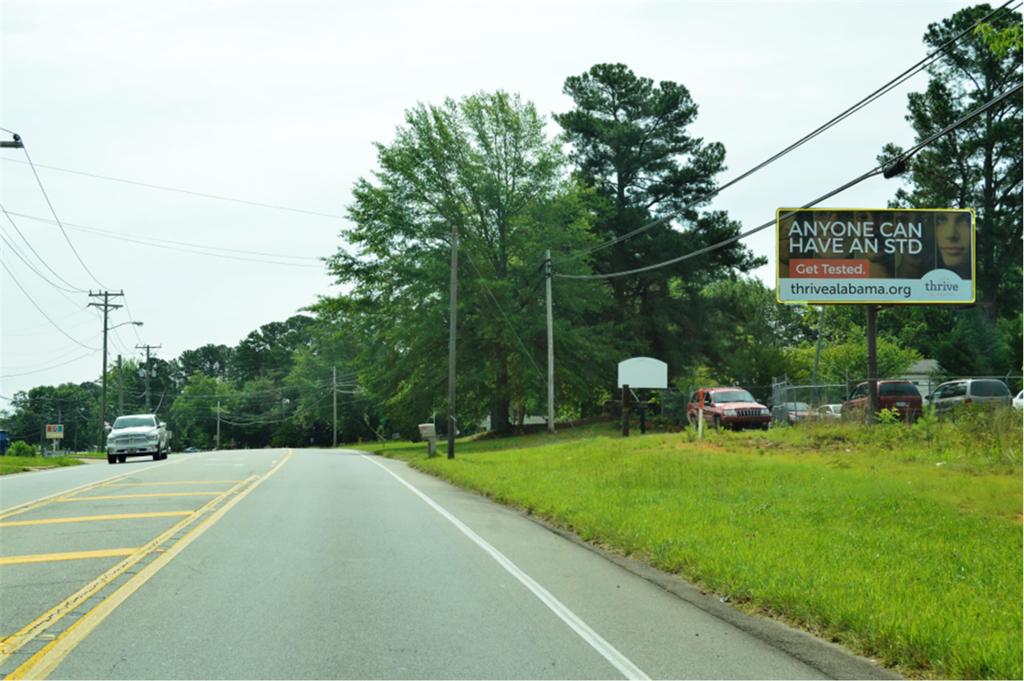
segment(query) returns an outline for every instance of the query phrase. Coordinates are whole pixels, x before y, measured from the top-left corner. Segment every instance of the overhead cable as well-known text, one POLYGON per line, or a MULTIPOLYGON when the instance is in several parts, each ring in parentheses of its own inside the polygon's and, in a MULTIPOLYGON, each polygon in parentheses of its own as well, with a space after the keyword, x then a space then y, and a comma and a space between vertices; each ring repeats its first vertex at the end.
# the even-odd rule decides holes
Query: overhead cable
POLYGON ((86 293, 88 290, 77 287, 65 279, 50 266, 45 258, 39 255, 30 242, 24 235, 5 207, 0 202, 0 211, 2 211, 15 230, 31 251, 42 264, 55 276, 61 281, 71 288, 63 290, 81 293, 86 293))
POLYGON ((542 379, 545 375, 537 364, 529 350, 520 336, 517 332, 511 320, 499 303, 484 279, 482 274, 472 257, 469 255, 468 251, 463 251, 473 269, 478 274, 478 279, 499 312, 505 320, 508 327, 519 344, 524 354, 538 374, 542 379))
MULTIPOLYGON (((1004 100, 1021 92, 1023 86, 1019 84, 1003 94, 976 108, 960 119, 941 130, 931 135, 884 166, 878 166, 837 188, 803 205, 802 208, 809 208, 871 177, 882 174, 894 166, 904 162, 933 141, 968 122, 1004 100)), ((775 219, 727 239, 678 257, 643 267, 618 272, 588 275, 553 274, 554 277, 566 279, 589 280, 605 279, 642 273, 670 265, 699 256, 718 249, 754 234, 776 224, 775 219)), ((793 213, 789 213, 780 217, 789 217, 793 213)))
MULTIPOLYGON (((105 180, 154 189, 191 195, 205 198, 237 203, 272 209, 335 219, 346 219, 343 215, 333 214, 276 204, 272 204, 201 192, 114 177, 53 166, 38 164, 40 168, 105 180)), ((4 159, 16 163, 24 163, 13 159, 4 159)))
POLYGON ((21 148, 24 153, 42 194, 50 210, 68 245, 71 249, 79 263, 89 276, 102 289, 108 288, 97 279, 81 257, 61 223, 59 218, 37 171, 31 159, 27 146, 21 138, 21 148))
MULTIPOLYGON (((274 258, 317 261, 321 259, 316 256, 301 256, 235 249, 147 237, 142 238, 73 223, 65 222, 64 226, 73 230, 92 234, 103 237, 162 249, 247 262, 252 262, 297 267, 321 269, 322 264, 284 262, 259 258, 242 257, 220 253, 212 253, 193 249, 203 249, 245 254, 266 255, 274 258), (176 244, 184 247, 179 247, 165 244, 176 244)), ((16 212, 10 214, 36 221, 53 224, 54 220, 16 212)))
POLYGON ((59 291, 71 293, 82 292, 75 289, 66 288, 55 283, 39 271, 20 251, 12 241, 8 240, 3 231, 0 231, 0 241, 7 245, 8 251, 13 253, 22 261, 25 266, 45 282, 59 291))
MULTIPOLYGON (((713 198, 722 191, 755 173, 803 145, 844 120, 928 67, 940 57, 945 49, 965 36, 984 22, 1016 0, 1007 0, 1003 4, 931 52, 927 56, 845 110, 798 140, 736 177, 690 202, 691 206, 697 206, 713 198)), ((575 260, 634 237, 677 217, 684 211, 680 210, 653 220, 629 232, 579 252, 552 259, 553 263, 575 260)), ((1019 1, 1011 10, 1021 7, 1019 1)))
POLYGON ((63 335, 77 344, 90 350, 101 350, 98 348, 94 348, 83 343, 66 333, 60 326, 55 323, 27 292, 14 275, 10 268, 0 259, 0 264, 17 286, 42 316, 56 329, 63 335))
POLYGON ((29 375, 47 371, 73 363, 96 354, 96 352, 100 352, 99 348, 75 357, 69 360, 56 364, 32 370, 16 373, 0 375, 0 379, 5 379, 29 375))

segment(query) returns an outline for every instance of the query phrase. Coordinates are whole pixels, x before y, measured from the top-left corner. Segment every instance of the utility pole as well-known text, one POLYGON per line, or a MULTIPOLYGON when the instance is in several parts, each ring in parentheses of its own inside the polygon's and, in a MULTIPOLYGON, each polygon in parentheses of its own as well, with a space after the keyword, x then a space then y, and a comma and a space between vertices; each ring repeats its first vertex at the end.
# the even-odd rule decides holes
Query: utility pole
POLYGON ((215 449, 218 450, 220 449, 220 429, 221 403, 219 398, 217 402, 216 415, 216 442, 215 449))
POLYGON ((124 306, 110 303, 110 298, 124 297, 123 290, 117 293, 104 291, 95 293, 90 291, 88 295, 92 298, 103 298, 103 303, 89 303, 88 307, 95 307, 103 309, 102 391, 101 396, 101 408, 99 418, 99 446, 101 450, 105 449, 106 428, 107 364, 108 330, 108 317, 110 309, 117 309, 124 306))
POLYGON ((457 278, 458 256, 458 237, 457 224, 453 222, 451 237, 450 298, 449 358, 448 397, 448 424, 447 459, 453 459, 455 455, 455 440, 457 425, 455 406, 456 389, 455 385, 456 375, 456 338, 457 316, 457 278))
POLYGON ((12 132, 13 137, 13 141, 0 141, 0 148, 23 148, 23 144, 19 135, 12 132))
POLYGON ((337 448, 337 377, 336 366, 332 366, 332 386, 333 408, 333 447, 337 448))
POLYGON ((553 335, 552 288, 552 263, 550 250, 546 250, 545 270, 546 284, 546 307, 547 329, 547 392, 548 424, 547 429, 549 433, 555 433, 554 416, 554 368, 553 335))
POLYGON ((154 349, 160 349, 160 345, 155 346, 146 344, 148 345, 138 345, 134 347, 137 349, 145 349, 146 353, 145 376, 145 388, 146 410, 148 414, 151 411, 150 388, 150 375, 151 371, 150 366, 150 351, 154 349))
POLYGON ((123 371, 122 356, 119 354, 117 358, 118 374, 118 414, 119 416, 124 414, 124 403, 123 380, 123 371))

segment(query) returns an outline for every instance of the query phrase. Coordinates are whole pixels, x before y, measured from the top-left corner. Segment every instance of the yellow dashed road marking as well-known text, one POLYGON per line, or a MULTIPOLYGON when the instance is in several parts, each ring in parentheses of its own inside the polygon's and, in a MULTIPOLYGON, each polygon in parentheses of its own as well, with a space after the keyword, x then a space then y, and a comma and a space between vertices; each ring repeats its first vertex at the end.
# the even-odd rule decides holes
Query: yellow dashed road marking
POLYGON ((138 548, 121 548, 117 549, 111 549, 58 553, 38 554, 4 557, 0 557, 0 566, 72 560, 77 560, 124 556, 133 554, 138 548))
POLYGON ((79 643, 122 603, 176 556, 257 487, 278 471, 294 455, 291 449, 266 473, 190 530, 164 553, 154 559, 103 600, 79 618, 64 631, 7 676, 8 680, 30 678, 44 680, 79 643))
POLYGON ((154 512, 98 515, 87 516, 52 518, 21 521, 14 521, 0 522, 0 527, 33 526, 55 524, 113 520, 147 518, 172 517, 189 515, 193 511, 168 511, 164 512, 154 512))
POLYGON ((82 485, 46 496, 42 498, 4 509, 0 513, 0 520, 38 508, 54 501, 59 497, 65 497, 69 494, 81 492, 109 485, 113 481, 153 469, 177 464, 184 460, 177 461, 167 461, 117 475, 95 482, 82 485))
POLYGON ((54 500, 62 503, 69 502, 75 502, 97 500, 130 499, 139 498, 170 497, 203 496, 216 496, 222 492, 169 492, 165 493, 147 493, 116 495, 107 495, 76 497, 64 497, 54 500))
POLYGON ((159 551, 160 545, 194 522, 203 515, 214 508, 231 494, 241 489, 256 477, 251 476, 201 507, 141 547, 132 555, 112 567, 88 584, 37 618, 14 634, 0 641, 0 665, 24 645, 42 635, 47 629, 101 590, 152 552, 159 551))
POLYGON ((155 486, 197 485, 222 484, 234 484, 242 481, 234 478, 234 480, 199 480, 177 481, 149 482, 121 483, 113 483, 105 485, 104 488, 144 487, 155 486))

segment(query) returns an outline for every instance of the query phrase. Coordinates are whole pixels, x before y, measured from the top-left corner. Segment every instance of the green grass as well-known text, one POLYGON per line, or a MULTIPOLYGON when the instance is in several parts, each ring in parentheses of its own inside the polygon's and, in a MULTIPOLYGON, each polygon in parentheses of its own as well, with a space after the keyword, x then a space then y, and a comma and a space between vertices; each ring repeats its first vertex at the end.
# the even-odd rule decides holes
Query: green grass
POLYGON ((73 457, 32 457, 0 456, 0 475, 5 475, 27 471, 35 469, 80 465, 82 462, 73 457))
MULTIPOLYGON (((971 423, 933 422, 922 427, 889 426, 870 428, 849 424, 811 424, 759 433, 713 433, 698 443, 690 432, 620 438, 609 424, 546 436, 460 441, 455 460, 424 457, 425 445, 388 445, 384 454, 408 460, 415 467, 539 515, 609 549, 641 559, 729 598, 743 608, 783 618, 913 676, 964 678, 1022 678, 1022 494, 1019 416, 1010 416, 1007 433, 969 434, 971 423)), ((992 422, 973 425, 992 430, 992 422)))

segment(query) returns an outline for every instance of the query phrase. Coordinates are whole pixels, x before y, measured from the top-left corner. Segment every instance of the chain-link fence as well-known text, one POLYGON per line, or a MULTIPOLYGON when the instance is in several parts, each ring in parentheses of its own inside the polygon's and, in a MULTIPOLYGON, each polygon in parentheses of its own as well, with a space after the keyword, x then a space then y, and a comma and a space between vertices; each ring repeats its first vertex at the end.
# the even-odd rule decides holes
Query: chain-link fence
MULTIPOLYGON (((773 381, 771 395, 771 405, 773 420, 778 423, 793 423, 800 420, 839 418, 840 405, 847 400, 855 387, 869 379, 849 377, 844 383, 793 385, 785 378, 778 378, 773 381)), ((935 374, 927 376, 885 377, 877 380, 907 380, 917 388, 925 402, 938 386, 949 381, 971 379, 990 379, 1000 381, 1006 385, 1011 396, 1018 395, 1024 383, 1021 375, 985 376, 956 376, 945 374, 935 374)))

